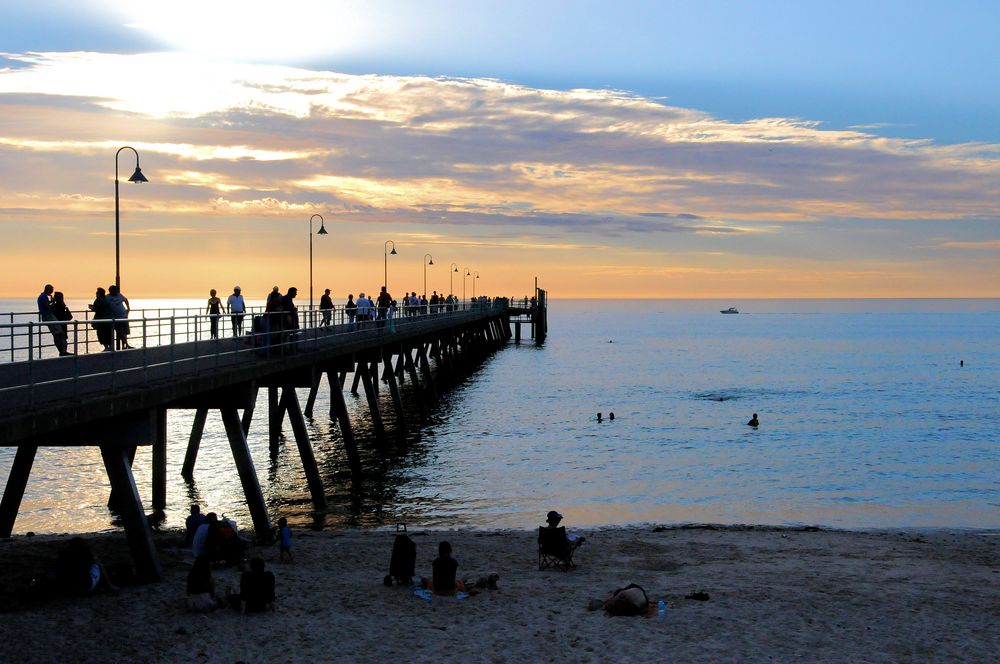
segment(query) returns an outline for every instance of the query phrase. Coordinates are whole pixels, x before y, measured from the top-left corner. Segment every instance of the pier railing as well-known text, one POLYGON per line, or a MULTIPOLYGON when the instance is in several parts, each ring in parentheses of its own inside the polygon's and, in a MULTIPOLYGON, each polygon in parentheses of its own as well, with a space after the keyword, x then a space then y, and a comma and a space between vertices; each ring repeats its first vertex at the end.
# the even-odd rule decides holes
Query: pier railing
MULTIPOLYGON (((264 306, 248 306, 244 315, 225 313, 216 315, 205 313, 204 307, 140 309, 132 309, 126 319, 95 319, 90 310, 73 310, 73 319, 64 321, 41 320, 36 312, 14 312, 0 313, 0 348, 0 363, 32 362, 61 356, 53 334, 65 331, 67 352, 73 355, 101 352, 105 350, 98 338, 98 327, 103 325, 114 331, 116 324, 128 324, 127 344, 137 349, 210 340, 214 323, 219 338, 245 337, 252 332, 253 319, 264 314, 264 306), (233 317, 241 317, 243 331, 238 335, 234 334, 233 317)), ((349 325, 351 318, 349 311, 342 305, 337 305, 332 309, 322 310, 317 307, 297 307, 300 329, 349 325)), ((482 302, 396 307, 392 318, 397 321, 483 307, 482 302)), ((125 352, 130 349, 113 348, 118 344, 112 343, 112 352, 125 352)))
POLYGON ((341 307, 332 311, 329 324, 319 309, 299 309, 299 327, 292 328, 282 312, 246 314, 244 334, 237 337, 225 336, 222 323, 229 323, 229 314, 219 316, 219 338, 211 338, 210 330, 212 316, 204 314, 129 319, 135 333, 130 339, 145 339, 145 345, 132 349, 103 352, 99 343, 87 336, 91 321, 35 321, 0 325, 2 332, 17 329, 14 339, 26 338, 28 342, 18 347, 15 353, 28 356, 24 360, 0 363, 0 412, 34 407, 46 403, 70 399, 74 401, 97 394, 112 394, 144 387, 150 384, 246 366, 250 363, 299 354, 344 343, 425 327, 428 321, 467 318, 470 313, 503 312, 506 308, 506 300, 498 300, 490 304, 476 302, 415 308, 392 317, 378 318, 377 310, 372 309, 372 319, 352 320, 341 307), (52 345, 50 326, 64 326, 70 333, 70 352, 75 346, 79 353, 59 358, 52 345), (39 334, 50 338, 40 345, 46 356, 37 355, 39 334))

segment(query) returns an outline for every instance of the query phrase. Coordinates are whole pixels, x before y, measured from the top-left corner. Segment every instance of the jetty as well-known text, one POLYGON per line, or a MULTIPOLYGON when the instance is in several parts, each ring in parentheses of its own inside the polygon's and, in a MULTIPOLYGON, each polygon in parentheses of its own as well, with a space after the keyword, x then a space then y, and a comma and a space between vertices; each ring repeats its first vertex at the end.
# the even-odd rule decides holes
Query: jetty
POLYGON ((317 511, 327 508, 326 496, 305 423, 313 414, 321 381, 329 383, 329 418, 337 422, 352 471, 361 472, 357 445, 343 392, 364 390, 375 441, 380 444, 388 438, 378 399, 381 382, 388 388, 397 428, 408 427, 400 385, 409 380, 422 418, 444 384, 477 368, 484 357, 512 341, 520 344, 523 325, 537 344, 543 343, 547 332, 547 293, 539 288, 532 306, 515 306, 506 299, 423 307, 389 318, 359 321, 337 307, 327 319, 319 309, 299 308, 295 330, 279 320, 280 315, 249 310, 245 320, 248 333, 228 338, 230 315, 214 317, 221 338, 211 338, 212 317, 194 309, 132 311, 130 340, 138 349, 103 352, 85 312, 76 312, 75 320, 64 322, 24 320, 24 315, 0 313, 0 366, 0 446, 18 448, 0 503, 0 537, 10 537, 38 447, 98 446, 111 486, 109 505, 119 513, 138 576, 147 582, 163 578, 143 501, 137 489, 132 469, 137 446, 151 446, 152 510, 160 515, 166 506, 167 412, 173 409, 194 409, 195 415, 185 449, 182 475, 192 478, 208 411, 219 410, 258 541, 268 541, 272 527, 246 437, 256 419, 254 412, 260 390, 267 390, 269 444, 276 449, 287 416, 302 463, 302 476, 317 511), (51 325, 65 326, 72 355, 59 357, 52 344, 51 325), (305 405, 300 403, 296 388, 309 388, 305 405))

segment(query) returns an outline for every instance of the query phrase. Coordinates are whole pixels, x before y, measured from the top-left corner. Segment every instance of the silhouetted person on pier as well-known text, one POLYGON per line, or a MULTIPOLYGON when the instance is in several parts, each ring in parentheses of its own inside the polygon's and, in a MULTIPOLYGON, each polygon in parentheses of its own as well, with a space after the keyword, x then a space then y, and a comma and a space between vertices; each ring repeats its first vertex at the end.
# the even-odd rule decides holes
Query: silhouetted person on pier
MULTIPOLYGON (((46 284, 37 299, 37 304, 38 314, 41 321, 53 321, 57 320, 55 315, 51 308, 52 302, 52 295, 54 291, 54 287, 50 284, 46 284)), ((62 326, 55 324, 47 326, 53 337, 54 344, 58 349, 61 343, 59 338, 62 333, 62 326)), ((62 335, 63 342, 66 336, 62 335)))
MULTIPOLYGON (((297 288, 291 286, 282 299, 282 320, 283 340, 293 342, 299 328, 299 321, 297 308, 293 300, 297 295, 297 288)), ((295 346, 290 342, 289 350, 293 350, 295 346)))
POLYGON ((347 303, 346 303, 344 308, 348 321, 350 330, 353 330, 355 325, 355 319, 357 315, 358 308, 358 304, 355 303, 353 294, 349 294, 347 303))
POLYGON ((111 321, 113 317, 113 312, 110 304, 106 298, 106 292, 104 288, 99 287, 96 289, 95 300, 89 307, 93 314, 94 322, 91 323, 96 332, 99 342, 103 347, 103 351, 112 351, 114 341, 113 336, 113 329, 111 321))
MULTIPOLYGON (((65 302, 63 293, 59 291, 54 291, 50 309, 56 320, 64 323, 73 319, 72 314, 65 302)), ((65 324, 51 325, 50 328, 56 328, 53 332, 54 343, 61 357, 74 354, 67 350, 69 327, 65 324)))
POLYGON ((207 302, 206 312, 210 317, 210 334, 212 339, 218 339, 219 335, 219 322, 222 312, 222 303, 221 298, 217 297, 217 293, 216 289, 210 289, 210 297, 207 302))
POLYGON ((234 338, 242 335, 243 331, 243 322, 246 310, 244 298, 242 294, 240 285, 236 285, 233 290, 233 293, 228 297, 226 307, 228 312, 231 316, 231 323, 234 338))
POLYGON ((747 422, 747 425, 754 427, 760 426, 759 425, 758 415, 757 413, 753 413, 753 415, 751 419, 747 422))
POLYGON ((334 306, 331 295, 330 296, 331 291, 328 287, 321 297, 319 307, 322 313, 321 325, 327 327, 331 325, 332 313, 334 306))
POLYGON ((281 335, 283 311, 282 296, 278 286, 274 286, 266 298, 265 309, 265 315, 263 319, 266 323, 266 331, 270 333, 268 337, 268 345, 272 347, 280 343, 281 335))
POLYGON ((376 302, 377 310, 377 316, 379 320, 383 320, 387 319, 388 311, 393 299, 387 291, 386 287, 383 286, 378 297, 376 302))
POLYGON ((130 310, 130 305, 128 300, 124 295, 120 293, 118 286, 110 284, 106 298, 111 308, 114 320, 114 329, 116 337, 116 344, 118 349, 130 349, 134 347, 129 345, 127 340, 130 333, 128 318, 130 310))

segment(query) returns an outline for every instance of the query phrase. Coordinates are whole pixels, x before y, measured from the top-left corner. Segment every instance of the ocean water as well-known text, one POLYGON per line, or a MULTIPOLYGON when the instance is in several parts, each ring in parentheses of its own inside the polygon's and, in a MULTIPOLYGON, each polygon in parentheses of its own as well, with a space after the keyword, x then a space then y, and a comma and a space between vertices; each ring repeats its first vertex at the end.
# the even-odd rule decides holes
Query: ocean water
MULTIPOLYGON (((478 371, 444 393, 425 424, 420 427, 409 382, 403 388, 411 428, 382 449, 372 439, 365 400, 345 393, 362 452, 363 477, 352 479, 337 427, 325 416, 329 401, 324 382, 309 429, 331 506, 323 514, 314 514, 289 425, 277 455, 268 452, 264 393, 248 438, 272 518, 285 515, 297 528, 377 527, 399 521, 426 527, 531 528, 552 508, 561 511, 572 525, 694 522, 816 525, 850 528, 920 527, 1000 528, 1000 300, 770 300, 748 301, 664 300, 642 301, 552 301, 549 314, 550 334, 544 346, 510 344, 490 357, 478 371), (736 304, 739 316, 723 316, 718 311, 736 304), (744 424, 756 411, 760 427, 744 424)), ((60 532, 106 530, 116 526, 106 506, 108 484, 96 450, 45 449, 38 454, 15 531, 60 532)), ((192 484, 179 477, 193 411, 171 411, 168 423, 168 525, 181 525, 190 501, 250 524, 220 419, 210 414, 192 484)), ((150 498, 149 448, 140 448, 135 470, 144 501, 150 498)), ((14 450, 0 450, 0 483, 6 480, 14 450)), ((395 424, 387 390, 381 390, 382 408, 390 431, 395 424)))

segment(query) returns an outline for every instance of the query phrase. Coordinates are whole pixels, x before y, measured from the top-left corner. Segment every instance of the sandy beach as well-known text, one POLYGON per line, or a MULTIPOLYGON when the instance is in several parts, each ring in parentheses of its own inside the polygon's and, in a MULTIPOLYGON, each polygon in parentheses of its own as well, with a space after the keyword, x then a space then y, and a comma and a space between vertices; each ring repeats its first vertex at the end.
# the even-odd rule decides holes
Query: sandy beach
MULTIPOLYGON (((29 584, 51 564, 66 537, 19 537, 0 544, 3 570, 2 624, 10 662, 228 662, 383 661, 588 662, 611 661, 739 662, 861 662, 998 661, 1000 637, 1000 532, 857 532, 759 527, 645 527, 583 530, 587 540, 578 553, 576 571, 537 570, 535 532, 411 531, 417 546, 417 574, 428 574, 439 540, 451 541, 461 576, 499 573, 499 587, 468 596, 421 599, 408 588, 383 586, 394 533, 383 531, 296 532, 294 563, 279 563, 277 546, 256 549, 277 577, 278 603, 273 613, 244 616, 226 609, 205 615, 187 613, 182 597, 191 554, 175 547, 178 533, 158 533, 166 581, 158 584, 125 586, 118 592, 79 598, 54 597, 29 584), (643 585, 651 600, 666 599, 666 617, 616 617, 588 609, 588 603, 630 583, 643 585), (684 598, 697 590, 709 594, 707 602, 684 598)), ((123 535, 90 536, 95 551, 113 570, 129 566, 123 535)), ((222 568, 214 574, 220 591, 238 587, 239 570, 222 568)))

